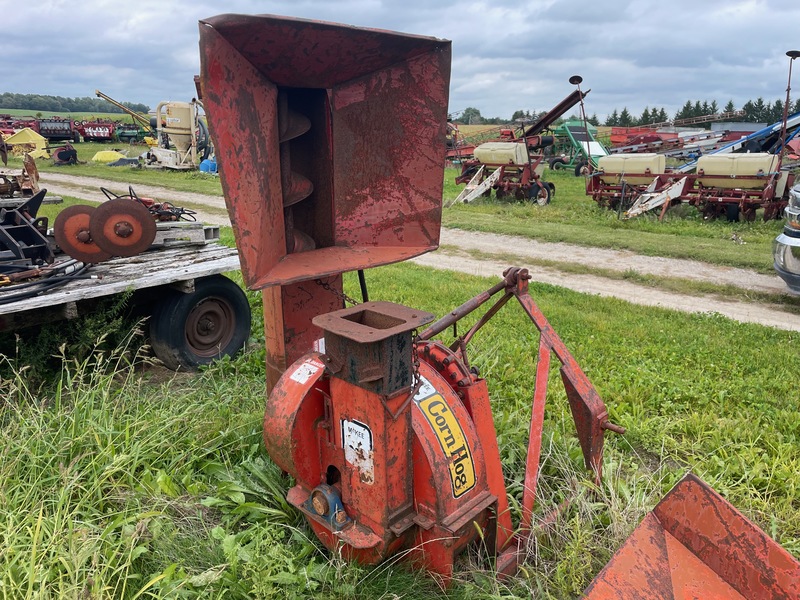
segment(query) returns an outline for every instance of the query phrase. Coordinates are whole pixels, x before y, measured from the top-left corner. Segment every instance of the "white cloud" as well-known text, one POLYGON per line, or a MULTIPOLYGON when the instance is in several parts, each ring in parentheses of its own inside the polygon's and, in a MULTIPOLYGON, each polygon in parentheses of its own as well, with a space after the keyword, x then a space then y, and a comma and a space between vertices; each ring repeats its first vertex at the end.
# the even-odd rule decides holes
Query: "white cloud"
POLYGON ((198 20, 222 13, 283 14, 453 39, 451 109, 477 106, 484 116, 509 116, 515 109, 547 110, 571 91, 568 76, 578 73, 584 77, 584 87, 593 89, 587 100, 587 112, 603 116, 617 108, 639 115, 645 107, 659 106, 674 114, 688 99, 740 104, 760 96, 769 101, 784 97, 788 62, 784 52, 800 47, 796 32, 800 17, 800 4, 794 0, 669 0, 558 0, 435 2, 428 0, 363 0, 231 1, 141 0, 132 5, 109 0, 49 0, 17 6, 4 12, 4 57, 0 73, 1 91, 91 97, 96 87, 118 99, 155 105, 162 100, 187 100, 194 96, 193 76, 199 71, 198 20))

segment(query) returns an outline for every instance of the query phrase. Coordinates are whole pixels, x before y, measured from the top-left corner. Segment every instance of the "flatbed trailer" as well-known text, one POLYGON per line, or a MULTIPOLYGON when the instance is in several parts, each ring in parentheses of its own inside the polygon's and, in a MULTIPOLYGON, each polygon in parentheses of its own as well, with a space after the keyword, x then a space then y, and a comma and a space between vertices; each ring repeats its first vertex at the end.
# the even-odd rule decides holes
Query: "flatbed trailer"
POLYGON ((0 287, 0 332, 8 332, 91 314, 101 299, 128 292, 137 311, 149 316, 150 341, 155 355, 168 367, 174 369, 191 369, 221 356, 236 354, 249 336, 251 317, 248 301, 240 286, 222 274, 239 269, 239 259, 235 249, 214 243, 154 249, 129 258, 117 258, 91 266, 86 273, 94 278, 76 278, 59 287, 36 296, 3 303, 3 295, 13 293, 11 287, 0 287))

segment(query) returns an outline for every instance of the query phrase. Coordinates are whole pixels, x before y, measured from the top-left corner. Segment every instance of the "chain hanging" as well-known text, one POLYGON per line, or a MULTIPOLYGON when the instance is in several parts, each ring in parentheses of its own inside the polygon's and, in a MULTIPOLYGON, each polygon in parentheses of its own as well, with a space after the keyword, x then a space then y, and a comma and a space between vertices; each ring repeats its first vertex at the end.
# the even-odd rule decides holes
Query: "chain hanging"
POLYGON ((412 344, 411 348, 412 354, 412 383, 410 397, 413 398, 417 393, 421 385, 422 381, 419 370, 420 368, 420 362, 418 354, 417 345, 419 338, 418 330, 416 328, 411 331, 411 338, 412 344))
POLYGON ((318 278, 314 280, 314 283, 320 286, 325 290, 331 292, 341 300, 342 300, 345 305, 348 303, 352 305, 356 305, 361 303, 350 297, 342 291, 340 291, 321 279, 318 278))

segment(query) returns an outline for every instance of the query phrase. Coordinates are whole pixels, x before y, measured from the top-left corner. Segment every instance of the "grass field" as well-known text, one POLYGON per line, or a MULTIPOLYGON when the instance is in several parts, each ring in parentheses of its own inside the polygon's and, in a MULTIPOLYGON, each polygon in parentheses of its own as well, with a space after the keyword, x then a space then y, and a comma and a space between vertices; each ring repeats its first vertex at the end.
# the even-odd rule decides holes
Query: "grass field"
MULTIPOLYGON (((613 420, 629 429, 625 436, 608 438, 604 486, 592 494, 557 373, 552 373, 545 427, 541 485, 536 512, 540 517, 567 497, 578 496, 556 526, 537 534, 523 571, 512 580, 497 582, 480 551, 462 558, 452 588, 445 594, 429 579, 393 564, 375 568, 347 564, 323 551, 283 495, 289 483, 268 459, 259 440, 263 403, 263 333, 255 323, 249 353, 192 375, 165 375, 158 370, 133 368, 107 348, 80 361, 58 361, 54 379, 38 390, 26 379, 24 347, 3 366, 3 447, 1 453, 3 550, 0 556, 0 581, 8 597, 235 598, 335 597, 344 598, 447 598, 577 597, 647 509, 688 469, 698 473, 796 555, 800 555, 800 491, 797 484, 800 413, 793 375, 798 335, 707 316, 687 315, 578 294, 554 286, 536 285, 532 294, 605 399, 613 420)), ((537 336, 520 311, 510 304, 479 336, 471 358, 490 384, 504 468, 514 508, 519 504, 537 336)), ((403 302, 440 315, 493 282, 457 274, 443 278, 423 267, 399 265, 372 270, 367 276, 375 299, 403 302)), ((356 281, 348 276, 348 291, 355 296, 356 281)))
MULTIPOLYGON (((708 315, 690 315, 581 294, 543 284, 531 286, 534 298, 602 395, 613 421, 627 428, 627 434, 607 438, 603 486, 596 490, 585 472, 560 377, 552 371, 544 430, 542 471, 536 509, 538 520, 567 497, 575 498, 554 527, 538 527, 519 575, 500 582, 479 547, 461 557, 452 588, 443 592, 433 580, 394 561, 374 568, 350 564, 323 549, 284 495, 291 483, 267 457, 261 439, 264 398, 264 338, 258 294, 248 293, 255 317, 247 352, 193 374, 172 374, 147 365, 141 335, 122 318, 122 307, 112 306, 102 315, 4 338, 0 363, 0 422, 4 441, 0 454, 0 590, 6 598, 530 598, 577 598, 638 521, 687 470, 697 473, 791 552, 800 558, 800 404, 795 381, 800 335, 708 315)), ((582 193, 582 181, 566 174, 547 172, 558 193, 548 207, 489 200, 445 210, 445 224, 470 230, 499 231, 543 240, 564 241, 769 270, 771 241, 781 224, 706 222, 690 211, 673 212, 663 224, 651 218, 625 221, 597 208, 582 193), (733 231, 748 243, 740 245, 729 240, 733 231)), ((479 334, 469 357, 489 383, 503 464, 516 518, 518 514, 538 336, 517 307, 509 303, 479 334)), ((398 302, 442 315, 496 281, 402 264, 367 271, 371 299, 398 302)), ((458 194, 449 169, 445 179, 445 197, 458 194)), ((345 291, 358 297, 358 281, 348 273, 345 291)))
MULTIPOLYGON (((147 146, 142 144, 83 142, 73 145, 77 151, 80 164, 72 165, 56 166, 49 160, 39 160, 36 165, 41 172, 51 172, 107 179, 131 185, 135 188, 137 183, 164 187, 181 191, 221 196, 222 190, 219 177, 198 171, 187 172, 126 167, 110 167, 103 163, 94 163, 91 159, 99 151, 116 149, 130 157, 137 157, 147 151, 147 146)), ((21 157, 9 156, 9 168, 22 168, 21 157)), ((51 147, 57 147, 62 144, 53 143, 51 147)))
POLYGON ((73 120, 81 120, 106 119, 128 123, 134 122, 130 115, 123 113, 89 112, 78 112, 39 111, 27 109, 14 109, 0 108, 0 114, 7 114, 16 117, 36 117, 36 115, 40 115, 45 118, 54 117, 69 118, 73 120))
MULTIPOLYGON (((635 219, 623 220, 615 212, 600 208, 584 193, 584 180, 569 173, 547 170, 544 179, 556 185, 556 196, 549 205, 542 207, 510 199, 482 198, 474 203, 455 205, 444 212, 443 225, 462 229, 510 234, 546 241, 575 243, 584 246, 623 249, 646 255, 693 259, 720 265, 744 267, 765 273, 772 273, 772 242, 782 229, 782 221, 762 221, 729 223, 725 220, 705 221, 697 210, 686 205, 669 210, 663 222, 659 222, 656 214, 646 214, 635 219), (733 233, 744 243, 734 243, 733 233)), ((444 199, 455 198, 463 187, 454 184, 454 178, 461 171, 450 167, 445 173, 444 199)))

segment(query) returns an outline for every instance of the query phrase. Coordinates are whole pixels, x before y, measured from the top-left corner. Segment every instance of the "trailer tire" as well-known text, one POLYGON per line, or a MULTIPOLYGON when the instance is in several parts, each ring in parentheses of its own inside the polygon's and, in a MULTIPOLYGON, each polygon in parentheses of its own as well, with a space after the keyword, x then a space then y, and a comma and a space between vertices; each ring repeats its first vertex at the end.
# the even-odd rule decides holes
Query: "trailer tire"
POLYGON ((566 161, 562 158, 558 157, 550 160, 549 162, 549 166, 551 170, 561 170, 566 168, 566 161))
POLYGON ((175 370, 184 369, 193 370, 225 355, 232 356, 242 349, 249 335, 251 323, 251 314, 247 297, 239 286, 229 279, 221 275, 214 275, 195 280, 195 291, 187 294, 173 289, 155 308, 150 321, 151 345, 156 356, 169 368, 175 370))
POLYGON ((585 176, 583 175, 587 174, 588 165, 587 161, 579 161, 575 167, 574 173, 576 177, 585 176))

